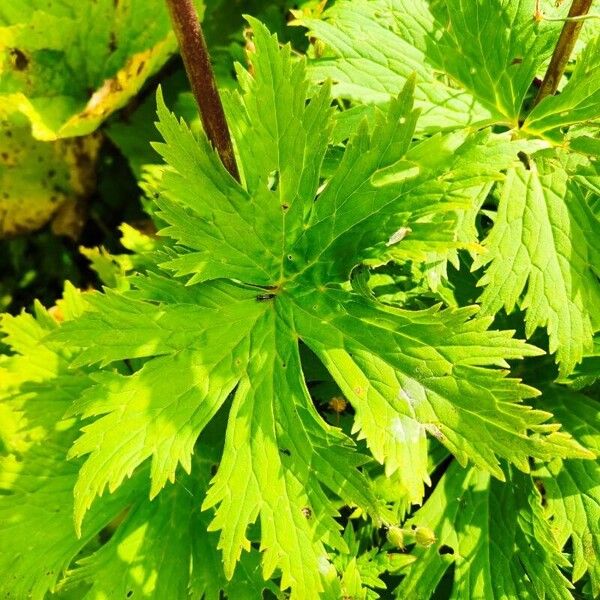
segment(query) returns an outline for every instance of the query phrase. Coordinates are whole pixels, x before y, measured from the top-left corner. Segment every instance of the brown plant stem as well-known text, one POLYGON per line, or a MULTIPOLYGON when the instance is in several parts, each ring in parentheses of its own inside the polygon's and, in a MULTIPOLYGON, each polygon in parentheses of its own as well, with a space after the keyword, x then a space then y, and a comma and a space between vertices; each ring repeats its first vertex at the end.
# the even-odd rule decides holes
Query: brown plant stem
POLYGON ((204 129, 208 138, 215 148, 225 167, 236 180, 240 180, 229 129, 226 121, 222 103, 218 91, 207 47, 198 16, 194 5, 193 0, 166 0, 186 71, 200 114, 204 129))
POLYGON ((555 48, 549 65, 534 102, 534 107, 538 104, 546 97, 555 93, 557 89, 574 47, 584 22, 584 20, 580 18, 588 13, 592 4, 593 0, 573 0, 566 20, 555 48))

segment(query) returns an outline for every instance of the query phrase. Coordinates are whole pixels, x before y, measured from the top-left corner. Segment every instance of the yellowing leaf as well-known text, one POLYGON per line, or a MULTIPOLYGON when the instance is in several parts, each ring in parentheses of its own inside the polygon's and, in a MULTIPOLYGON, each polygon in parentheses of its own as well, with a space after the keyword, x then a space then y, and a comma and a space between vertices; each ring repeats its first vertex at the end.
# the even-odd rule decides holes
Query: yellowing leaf
POLYGON ((82 224, 80 215, 81 209, 80 204, 95 186, 95 163, 101 140, 97 135, 49 143, 36 140, 31 136, 30 129, 25 119, 15 114, 9 115, 0 111, 0 238, 12 236, 37 230, 51 221, 54 232, 76 237, 82 224))
POLYGON ((171 28, 165 3, 161 0, 100 0, 88 2, 50 0, 43 3, 32 0, 25 0, 17 7, 0 7, 0 109, 18 110, 30 120, 34 137, 45 140, 84 135, 92 132, 112 113, 125 105, 140 89, 146 80, 158 70, 176 50, 176 40, 171 28))

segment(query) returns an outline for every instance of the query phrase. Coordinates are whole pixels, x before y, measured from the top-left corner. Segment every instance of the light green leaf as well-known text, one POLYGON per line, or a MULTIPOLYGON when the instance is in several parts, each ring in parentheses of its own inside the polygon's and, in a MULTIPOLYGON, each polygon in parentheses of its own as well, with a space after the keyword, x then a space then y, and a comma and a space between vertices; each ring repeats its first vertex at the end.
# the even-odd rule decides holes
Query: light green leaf
MULTIPOLYGON (((357 1, 342 0, 326 11, 322 20, 300 17, 298 22, 309 28, 311 36, 325 46, 324 54, 316 59, 311 66, 313 77, 319 81, 329 78, 334 82, 334 95, 361 103, 386 103, 397 94, 412 73, 417 75, 416 105, 423 110, 418 132, 438 131, 442 128, 458 128, 471 124, 493 121, 516 125, 525 96, 536 72, 551 52, 560 27, 557 23, 545 21, 538 23, 534 20, 535 0, 478 0, 474 1, 454 0, 444 3, 398 0, 357 1)), ((556 16, 565 12, 548 0, 541 3, 547 16, 556 16)))
POLYGON ((340 167, 321 190, 322 164, 332 133, 326 86, 310 98, 305 67, 262 26, 254 22, 252 73, 242 74, 242 93, 228 99, 229 119, 241 125, 232 129, 243 178, 239 184, 225 171, 202 132, 198 137, 169 113, 159 97, 159 127, 166 141, 157 147, 167 163, 153 185, 168 239, 151 255, 157 263, 142 276, 129 277, 123 290, 88 295, 86 312, 50 335, 50 343, 78 351, 71 361, 72 368, 101 364, 96 386, 71 408, 73 413, 90 418, 72 452, 88 455, 77 483, 77 520, 106 484, 112 490, 149 459, 153 494, 173 475, 178 464, 188 467, 193 446, 199 455, 220 405, 228 416, 221 459, 202 506, 211 516, 210 530, 218 531, 226 577, 232 577, 243 551, 259 540, 264 577, 276 576, 293 599, 339 598, 340 585, 329 552, 346 550, 337 519, 340 505, 354 506, 378 525, 389 524, 395 515, 377 499, 362 468, 369 460, 340 428, 329 426, 317 411, 306 384, 299 351, 301 341, 316 352, 356 409, 355 427, 366 435, 372 455, 392 473, 403 467, 402 484, 416 503, 421 500, 427 475, 425 432, 441 439, 462 463, 469 460, 501 478, 500 457, 527 471, 530 458, 589 457, 589 453, 547 421, 550 415, 520 403, 536 391, 507 376, 507 360, 540 353, 506 332, 488 331, 492 319, 476 317, 477 309, 410 311, 384 305, 351 291, 350 274, 358 264, 400 260, 405 237, 410 253, 419 251, 399 229, 419 230, 422 224, 455 227, 452 210, 480 201, 481 191, 532 145, 488 132, 446 134, 413 144, 416 113, 412 108, 412 79, 385 116, 378 112, 376 129, 371 134, 366 123, 345 151, 340 167), (265 113, 259 107, 265 95, 271 108, 265 113), (249 150, 260 146, 259 158, 249 150), (232 391, 231 406, 223 400, 232 391))
POLYGON ((428 548, 414 548, 417 559, 396 591, 396 598, 427 599, 431 597, 443 576, 453 562, 455 566, 454 581, 450 596, 452 600, 521 598, 534 600, 538 598, 571 599, 570 584, 558 568, 569 564, 561 554, 543 510, 539 496, 530 477, 509 469, 508 484, 501 484, 475 468, 463 469, 457 464, 452 463, 425 504, 408 522, 408 526, 431 528, 436 537, 436 542, 428 548))
POLYGON ((66 460, 67 451, 77 435, 77 420, 62 418, 69 406, 92 383, 85 375, 68 373, 68 359, 48 346, 44 339, 56 325, 48 314, 40 308, 38 320, 26 314, 18 317, 2 317, 2 332, 16 354, 0 362, 0 395, 3 407, 9 409, 17 424, 0 457, 0 571, 0 592, 5 598, 43 600, 49 590, 53 590, 70 562, 94 538, 97 533, 120 513, 131 494, 132 485, 124 487, 116 494, 93 508, 88 514, 80 535, 76 535, 73 525, 73 488, 80 465, 66 460))
MULTIPOLYGON (((441 64, 448 75, 472 93, 474 97, 491 111, 495 119, 504 121, 513 127, 518 127, 519 118, 526 95, 536 74, 552 53, 561 27, 560 23, 545 20, 537 21, 534 17, 538 4, 548 18, 565 15, 567 6, 548 0, 540 2, 533 0, 449 0, 445 7, 448 17, 437 47, 441 64)), ((435 3, 431 3, 438 12, 442 10, 435 3)))
MULTIPOLYGON (((68 341, 72 348, 85 348, 73 362, 73 366, 99 363, 106 365, 117 360, 162 355, 171 355, 198 345, 207 340, 214 340, 213 336, 231 334, 235 337, 241 326, 256 319, 264 310, 255 300, 256 294, 251 290, 218 282, 212 283, 204 288, 194 288, 186 298, 184 286, 178 282, 165 285, 162 281, 149 278, 144 282, 155 281, 160 287, 153 293, 182 293, 187 302, 169 304, 151 303, 109 291, 103 295, 93 293, 85 296, 87 312, 76 324, 67 323, 53 335, 57 342, 68 341), (87 346, 88 339, 95 339, 95 346, 87 346)), ((138 280, 139 285, 145 283, 138 280)))
MULTIPOLYGON (((110 540, 92 554, 78 561, 75 569, 67 574, 67 585, 72 586, 82 582, 89 582, 92 586, 83 597, 84 600, 104 600, 114 598, 147 598, 159 600, 169 597, 185 599, 188 595, 192 536, 189 516, 193 509, 193 495, 185 488, 186 479, 182 477, 182 482, 175 486, 171 486, 152 502, 144 500, 130 509, 110 540)), ((195 535, 202 536, 204 532, 198 531, 195 535)))
MULTIPOLYGON (((221 600, 224 592, 226 597, 242 600, 254 600, 262 596, 264 589, 268 589, 279 598, 277 586, 268 580, 263 580, 260 553, 255 549, 242 555, 234 576, 228 579, 224 572, 221 552, 217 549, 219 537, 218 533, 207 531, 213 516, 213 511, 202 512, 196 509, 192 511, 190 524, 192 545, 192 570, 189 589, 191 597, 207 600, 221 600)), ((212 469, 218 464, 221 450, 221 440, 209 439, 200 440, 195 454, 192 473, 196 487, 187 488, 192 497, 202 499, 208 488, 212 469)), ((222 435, 222 430, 217 428, 218 435, 222 435)), ((178 478, 175 485, 181 485, 178 478)))
POLYGON ((581 123, 590 124, 600 119, 600 34, 591 40, 578 58, 574 71, 567 84, 558 95, 546 97, 534 108, 525 121, 524 129, 538 135, 551 135, 553 130, 581 123))
MULTIPOLYGON (((220 407, 237 381, 229 371, 229 347, 222 345, 222 331, 218 331, 221 346, 207 340, 206 348, 214 349, 214 363, 205 364, 205 356, 200 356, 191 351, 182 351, 172 356, 157 358, 129 377, 106 373, 92 389, 75 404, 74 410, 80 410, 84 418, 105 415, 82 428, 83 434, 72 447, 69 458, 89 454, 74 490, 75 496, 75 522, 78 527, 96 495, 101 495, 106 485, 111 492, 147 458, 152 457, 150 498, 155 497, 168 480, 174 481, 176 468, 180 462, 189 473, 194 445, 199 434, 220 407), (219 353, 224 347, 227 355, 219 353)), ((233 360, 248 351, 242 345, 233 360)), ((243 341, 243 329, 239 341, 243 341)))
POLYGON ((349 297, 330 291, 303 296, 296 306, 298 330, 302 338, 322 360, 356 410, 355 429, 361 432, 376 459, 385 464, 389 475, 414 460, 411 469, 417 478, 411 487, 411 501, 419 503, 423 495, 423 481, 429 482, 427 471, 425 433, 429 432, 440 441, 464 464, 468 459, 500 478, 504 478, 496 455, 506 458, 527 472, 529 455, 541 455, 549 458, 570 441, 560 433, 550 433, 544 422, 549 415, 517 403, 517 399, 535 395, 536 391, 504 377, 502 372, 482 369, 486 365, 504 365, 504 360, 538 353, 504 332, 489 332, 483 337, 488 320, 470 318, 475 311, 471 309, 440 312, 436 309, 419 312, 375 305, 358 297, 349 297), (541 438, 529 437, 533 431, 547 431, 550 437, 541 438))
MULTIPOLYGON (((305 63, 293 60, 291 47, 278 48, 259 44, 251 56, 252 74, 238 66, 238 76, 241 89, 230 98, 231 123, 242 165, 253 165, 243 171, 246 189, 253 197, 253 209, 258 212, 264 211, 269 218, 283 219, 283 243, 287 243, 297 237, 297 229, 311 206, 319 187, 321 167, 328 144, 332 126, 329 88, 325 85, 320 93, 306 103, 308 86, 305 63), (264 194, 265 188, 274 194, 264 194)), ((249 22, 256 31, 265 26, 251 18, 249 22)), ((273 246, 279 241, 268 240, 273 246)))
MULTIPOLYGON (((80 537, 76 535, 73 525, 73 487, 77 477, 78 465, 66 460, 66 453, 77 432, 71 423, 71 430, 56 432, 40 439, 24 453, 0 457, 0 540, 3 550, 0 554, 0 570, 3 574, 0 591, 4 597, 17 599, 26 598, 41 600, 46 597, 46 592, 55 588, 57 582, 68 565, 95 536, 123 510, 132 494, 131 484, 123 488, 116 494, 94 506, 87 515, 80 537)), ((49 421, 55 415, 48 411, 49 421)), ((56 405, 56 392, 53 399, 56 405)))
MULTIPOLYGON (((279 270, 278 257, 270 247, 271 238, 263 239, 264 221, 273 219, 273 204, 267 215, 253 209, 248 192, 239 187, 225 168, 205 137, 196 138, 185 124, 181 123, 167 109, 159 92, 158 100, 159 130, 166 141, 153 146, 173 168, 163 173, 161 184, 164 196, 156 202, 160 209, 158 217, 171 225, 160 231, 191 250, 165 264, 179 275, 194 274, 193 282, 224 277, 255 280, 259 283, 268 283, 279 270), (239 231, 255 230, 254 237, 239 236, 239 231)), ((276 209, 282 214, 281 206, 276 209)), ((271 198, 267 191, 265 198, 271 198)), ((277 229, 271 234, 277 236, 277 229)))
POLYGON ((365 460, 352 451, 349 440, 321 420, 313 407, 301 376, 298 349, 291 331, 281 330, 274 311, 269 311, 264 320, 252 333, 251 345, 254 356, 237 390, 230 415, 223 457, 203 507, 218 505, 211 529, 221 530, 220 547, 223 552, 226 573, 230 576, 242 549, 250 550, 250 543, 246 536, 247 526, 261 517, 261 548, 264 552, 263 569, 265 577, 269 577, 277 566, 282 572, 282 588, 292 587, 292 598, 316 598, 323 589, 322 577, 328 572, 328 559, 322 541, 344 547, 333 518, 338 513, 325 493, 323 486, 359 505, 369 513, 377 515, 378 510, 369 492, 367 481, 354 469, 365 460), (238 498, 245 498, 241 506, 238 498))
POLYGON ((311 64, 311 76, 318 81, 332 79, 334 96, 364 103, 385 104, 398 94, 410 76, 415 73, 417 77, 416 104, 422 111, 419 132, 459 127, 488 119, 490 115, 470 94, 452 87, 435 75, 430 55, 434 52, 436 35, 441 27, 424 0, 409 3, 403 0, 370 2, 339 1, 319 19, 300 17, 297 22, 309 28, 311 36, 325 44, 328 53, 311 64))
POLYGON ((355 263, 367 260, 386 262, 392 258, 403 260, 415 256, 426 259, 425 246, 431 230, 437 230, 442 236, 441 245, 430 245, 429 251, 455 248, 460 245, 460 220, 456 214, 457 210, 468 211, 480 201, 482 188, 501 177, 498 171, 518 162, 517 153, 530 146, 528 142, 513 142, 505 136, 493 136, 486 130, 470 136, 465 132, 435 136, 411 147, 418 111, 413 110, 412 95, 414 80, 410 80, 397 100, 392 102, 387 116, 379 115, 377 126, 370 136, 364 125, 349 143, 337 171, 327 183, 309 217, 306 229, 288 255, 290 273, 297 269, 300 273, 316 279, 345 281, 355 263), (307 256, 306 264, 299 269, 296 256, 307 256))
POLYGON ((544 407, 553 412, 556 418, 561 420, 566 430, 577 440, 595 453, 598 458, 594 461, 586 461, 574 460, 556 461, 541 469, 538 474, 541 485, 545 491, 545 499, 549 513, 553 515, 552 528, 561 545, 571 538, 573 546, 573 582, 579 581, 588 571, 591 580, 593 597, 599 596, 600 590, 600 468, 598 460, 600 456, 600 406, 597 401, 583 394, 575 393, 567 388, 555 386, 545 390, 542 398, 544 407))
POLYGON ((570 182, 565 171, 556 163, 546 163, 532 160, 529 170, 523 165, 509 171, 503 187, 494 227, 484 244, 488 251, 476 258, 473 270, 490 263, 479 284, 486 287, 481 297, 484 314, 494 314, 503 307, 509 312, 513 310, 527 288, 520 306, 526 310, 526 332, 530 337, 537 327, 546 327, 550 338, 550 352, 556 353, 562 376, 570 373, 586 351, 591 349, 593 331, 599 326, 600 304, 600 287, 594 267, 596 252, 593 241, 600 225, 588 207, 581 191, 575 183, 570 182))

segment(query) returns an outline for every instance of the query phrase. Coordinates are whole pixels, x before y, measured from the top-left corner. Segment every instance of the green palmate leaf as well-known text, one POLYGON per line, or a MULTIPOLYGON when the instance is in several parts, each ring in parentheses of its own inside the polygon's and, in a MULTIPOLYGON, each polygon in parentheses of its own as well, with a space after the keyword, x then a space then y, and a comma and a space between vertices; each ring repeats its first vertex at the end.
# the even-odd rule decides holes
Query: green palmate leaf
POLYGON ((264 550, 264 573, 269 577, 277 566, 283 571, 282 587, 292 586, 294 593, 312 595, 320 586, 321 573, 328 563, 324 547, 314 539, 323 538, 331 544, 343 544, 334 534, 338 528, 333 520, 336 510, 322 489, 324 485, 373 514, 377 512, 364 481, 354 469, 365 460, 353 452, 346 437, 325 424, 314 410, 302 378, 297 345, 286 328, 278 332, 277 315, 269 310, 262 325, 253 330, 251 342, 254 356, 237 390, 231 411, 223 459, 205 502, 205 508, 220 503, 210 529, 223 529, 220 545, 223 550, 226 572, 232 572, 242 548, 249 549, 245 528, 256 518, 259 507, 261 520, 261 546, 264 550), (238 498, 246 498, 245 504, 240 506, 238 498))
MULTIPOLYGON (((547 430, 543 423, 549 415, 531 411, 528 407, 513 403, 510 394, 515 391, 515 382, 504 378, 501 372, 481 369, 481 365, 504 364, 505 358, 522 356, 534 352, 514 341, 506 332, 484 332, 489 322, 485 320, 468 320, 475 310, 411 312, 383 307, 377 308, 359 300, 337 294, 316 294, 302 298, 297 307, 297 321, 301 336, 326 364, 357 411, 355 426, 366 439, 375 457, 392 473, 407 460, 405 453, 414 453, 415 464, 427 465, 415 458, 426 456, 425 436, 426 430, 443 443, 464 463, 468 458, 502 478, 496 454, 509 459, 526 471, 528 446, 534 454, 547 453, 550 457, 560 442, 563 434, 552 434, 544 441, 527 437, 527 430, 547 430), (325 322, 319 315, 329 311, 332 316, 325 322)), ((534 390, 522 386, 519 392, 525 396, 535 394, 534 390)), ((412 496, 417 503, 422 497, 422 485, 419 493, 412 496)))
POLYGON ((488 331, 490 319, 478 318, 475 309, 410 311, 383 305, 348 282, 358 263, 377 264, 418 251, 406 234, 432 223, 454 223, 453 211, 498 178, 499 171, 517 163, 523 144, 489 132, 440 136, 416 145, 412 143, 417 115, 412 102, 413 80, 391 104, 387 115, 378 112, 373 133, 363 126, 350 143, 336 172, 323 182, 321 170, 333 126, 327 86, 307 100, 306 67, 253 20, 255 52, 250 73, 240 72, 241 90, 228 97, 227 106, 240 161, 241 185, 228 174, 203 135, 196 136, 167 110, 159 94, 159 128, 165 141, 155 147, 168 163, 156 181, 160 221, 167 224, 161 234, 173 239, 154 255, 158 263, 117 291, 86 295, 86 312, 51 335, 52 344, 78 350, 71 367, 101 364, 94 386, 72 405, 71 412, 89 419, 70 455, 87 456, 76 485, 76 524, 107 485, 112 491, 149 458, 152 497, 175 475, 178 463, 189 471, 196 437, 202 441, 220 407, 228 413, 223 452, 202 509, 215 512, 208 528, 219 533, 226 576, 231 577, 238 562, 259 538, 264 575, 280 574, 281 588, 291 588, 292 599, 339 598, 339 585, 329 551, 348 552, 336 518, 340 503, 358 507, 377 523, 389 522, 392 514, 380 503, 361 467, 371 459, 357 451, 352 439, 322 419, 310 398, 300 359, 300 340, 315 352, 356 409, 355 429, 389 474, 403 470, 401 480, 413 502, 420 502, 428 476, 425 437, 429 431, 463 462, 471 461, 502 479, 499 457, 527 471, 529 458, 590 457, 589 453, 547 421, 550 415, 520 403, 536 391, 507 376, 507 360, 540 353, 506 332, 488 331))
POLYGON ((600 336, 596 335, 593 342, 593 347, 589 353, 585 354, 581 362, 573 373, 570 382, 578 389, 591 385, 600 378, 600 336))
POLYGON ((481 297, 484 312, 493 314, 503 307, 509 311, 513 310, 526 286, 527 290, 521 306, 526 309, 527 336, 530 336, 537 327, 546 327, 550 337, 550 351, 556 354, 562 376, 570 373, 586 351, 591 349, 593 332, 599 327, 598 318, 600 311, 600 288, 595 267, 599 255, 595 238, 600 224, 591 211, 580 188, 568 178, 567 173, 554 161, 532 161, 529 169, 522 165, 510 171, 503 186, 495 224, 485 243, 487 251, 475 261, 473 269, 491 263, 479 283, 487 286, 481 297))
MULTIPOLYGON (((352 1, 346 0, 337 3, 324 14, 323 20, 304 18, 298 19, 325 47, 325 53, 313 63, 312 70, 316 80, 333 79, 334 93, 339 97, 363 103, 386 103, 397 93, 412 72, 418 75, 416 101, 423 111, 419 130, 460 127, 468 124, 491 120, 516 125, 522 105, 534 75, 551 52, 560 27, 556 22, 535 23, 535 0, 451 1, 443 4, 424 0, 409 2, 402 0, 352 1)), ((546 16, 555 16, 565 11, 549 2, 542 2, 546 16)), ((365 115, 365 109, 348 112, 350 120, 353 112, 365 115)))
MULTIPOLYGON (((438 54, 435 49, 436 33, 441 27, 425 1, 406 3, 401 0, 397 2, 338 2, 319 19, 300 17, 298 22, 310 29, 311 35, 325 44, 329 53, 312 64, 312 75, 318 80, 332 79, 334 83, 333 91, 335 96, 370 104, 386 103, 397 94, 411 74, 416 73, 418 77, 416 103, 424 111, 418 127, 421 131, 438 130, 442 127, 459 127, 489 118, 490 114, 465 91, 453 88, 434 74, 434 65, 429 62, 429 54, 438 54)), ((361 118, 365 110, 359 110, 357 116, 361 118)), ((347 117, 353 119, 352 110, 347 117)))
MULTIPOLYGON (((557 23, 544 21, 538 22, 534 19, 536 4, 535 0, 521 0, 515 1, 499 0, 485 1, 451 0, 446 8, 448 17, 444 24, 446 29, 440 40, 441 62, 449 76, 470 91, 476 99, 489 108, 496 119, 504 120, 513 125, 517 125, 522 106, 534 76, 552 52, 560 27, 557 23)), ((540 5, 548 16, 557 15, 556 3, 541 1, 540 5)))
POLYGON ((17 3, 4 4, 0 10, 0 108, 23 113, 30 120, 34 137, 45 140, 91 133, 112 112, 124 106, 140 89, 148 77, 158 70, 176 49, 175 37, 171 31, 165 3, 158 0, 149 3, 138 0, 100 0, 93 2, 25 0, 17 3))
MULTIPOLYGON (((154 331, 139 318, 140 313, 131 313, 147 336, 154 334, 153 345, 140 345, 137 357, 156 353, 154 343, 161 343, 161 338, 156 339, 156 330, 164 334, 164 351, 170 355, 147 363, 133 375, 128 377, 114 373, 101 373, 95 377, 99 383, 76 403, 73 410, 87 417, 105 415, 84 428, 84 435, 73 445, 71 456, 91 454, 81 472, 81 478, 75 489, 76 503, 75 519, 79 524, 96 494, 101 494, 106 484, 113 490, 146 459, 152 455, 152 482, 151 497, 155 496, 169 478, 173 480, 179 462, 188 472, 191 467, 191 457, 196 438, 224 401, 239 379, 239 369, 231 370, 232 363, 244 363, 249 351, 247 337, 262 312, 251 294, 244 292, 245 300, 229 306, 237 310, 226 322, 228 311, 220 311, 218 326, 214 327, 217 311, 197 305, 181 305, 160 315, 154 331), (187 322, 195 325, 178 337, 187 322), (185 347, 200 344, 202 353, 185 347)), ((130 340, 143 341, 138 331, 129 329, 122 322, 122 335, 130 340)), ((107 321, 94 317, 90 321, 90 335, 94 336, 92 325, 107 333, 107 321)), ((134 357, 136 353, 123 349, 124 339, 114 338, 116 352, 123 351, 123 357, 134 357)), ((115 320, 111 320, 111 311, 105 311, 100 315, 115 327, 124 313, 115 311, 115 320)), ((121 300, 121 309, 127 305, 136 308, 142 303, 121 300)))
POLYGON ((344 539, 348 546, 348 552, 337 555, 334 559, 335 567, 342 575, 338 597, 350 597, 362 600, 375 600, 380 598, 380 590, 385 590, 386 586, 381 577, 386 573, 397 574, 414 562, 415 558, 409 554, 398 552, 389 551, 389 548, 382 549, 374 548, 364 551, 351 524, 344 530, 344 539))
POLYGON ((540 497, 530 477, 509 469, 509 485, 503 485, 492 479, 485 473, 472 468, 465 470, 453 462, 442 478, 432 495, 407 524, 414 527, 427 527, 435 533, 436 541, 432 546, 415 550, 417 559, 396 591, 397 598, 429 599, 447 570, 454 563, 454 580, 449 598, 455 599, 538 598, 571 599, 571 585, 558 568, 568 566, 568 562, 561 554, 543 510, 540 497))
POLYGON ((194 509, 192 513, 190 527, 192 543, 192 560, 193 568, 189 586, 191 598, 203 598, 207 600, 221 600, 223 591, 226 597, 250 600, 261 597, 265 588, 278 595, 278 587, 271 582, 265 582, 262 574, 260 553, 254 550, 241 556, 234 578, 227 578, 224 572, 221 552, 217 549, 219 536, 216 532, 206 533, 212 519, 212 511, 201 512, 195 500, 201 501, 207 490, 211 477, 211 472, 218 463, 220 456, 222 439, 215 443, 209 439, 203 439, 197 448, 201 451, 195 454, 194 459, 193 477, 188 489, 194 498, 194 509), (196 488, 191 487, 195 482, 196 488))
POLYGON ((63 415, 73 400, 91 383, 85 375, 67 375, 67 357, 53 351, 42 340, 57 325, 45 311, 40 310, 38 320, 28 315, 13 318, 5 316, 2 320, 2 332, 7 335, 6 340, 16 352, 28 354, 4 358, 0 365, 0 395, 4 409, 10 411, 17 425, 10 433, 2 423, 2 430, 7 443, 0 458, 0 570, 3 574, 0 591, 4 597, 43 599, 47 591, 54 588, 64 569, 97 532, 118 515, 127 499, 128 491, 125 487, 107 501, 96 505, 89 513, 80 538, 75 535, 73 524, 73 486, 77 477, 78 465, 65 461, 67 451, 77 436, 76 420, 64 420, 63 415))
MULTIPOLYGON (((552 528, 561 545, 571 538, 573 546, 573 581, 578 581, 589 571, 592 588, 592 594, 595 598, 600 592, 600 466, 598 461, 558 460, 540 470, 539 477, 544 490, 548 510, 554 517, 552 528)), ((600 406, 597 401, 585 395, 573 392, 567 388, 556 386, 543 392, 544 406, 553 411, 556 417, 562 421, 566 429, 580 442, 600 456, 600 406)))
MULTIPOLYGON (((0 360, 0 393, 3 419, 0 428, 3 445, 0 449, 0 571, 3 575, 0 591, 5 598, 42 600, 51 591, 69 592, 81 583, 87 591, 73 597, 101 600, 114 597, 140 597, 161 599, 172 594, 184 599, 191 587, 215 600, 223 589, 240 598, 257 598, 264 587, 258 565, 258 552, 248 554, 235 578, 227 582, 218 558, 217 535, 205 533, 210 513, 199 515, 199 507, 211 476, 211 468, 219 458, 215 444, 201 447, 203 459, 196 459, 193 478, 182 476, 155 501, 148 501, 147 471, 143 470, 115 493, 96 502, 88 512, 77 536, 73 523, 74 500, 73 495, 82 461, 67 461, 67 454, 78 436, 79 420, 63 416, 94 391, 92 379, 83 371, 69 369, 70 355, 48 343, 48 334, 57 329, 57 322, 40 307, 36 319, 28 315, 2 318, 4 339, 16 354, 0 360), (112 535, 108 543, 100 544, 96 535, 107 528, 112 535)), ((80 314, 83 304, 79 293, 67 286, 65 297, 54 313, 67 323, 80 314)))
POLYGON ((580 123, 592 123, 600 119, 600 33, 587 44, 583 53, 579 56, 573 73, 568 83, 557 96, 547 96, 527 117, 524 128, 537 134, 550 134, 554 130, 580 123))
MULTIPOLYGON (((373 104, 388 104, 413 71, 417 76, 415 102, 422 112, 415 131, 427 134, 430 118, 433 131, 472 124, 496 123, 518 130, 519 134, 563 142, 581 155, 576 168, 567 152, 561 152, 565 170, 557 169, 555 194, 563 194, 564 201, 544 207, 542 201, 550 192, 539 192, 535 210, 518 189, 519 198, 508 205, 509 183, 504 186, 498 222, 487 242, 487 253, 479 253, 476 219, 491 185, 473 188, 463 208, 452 207, 456 220, 449 233, 435 217, 410 230, 402 223, 397 229, 405 238, 403 258, 439 264, 429 279, 432 290, 438 289, 436 281, 446 276, 448 259, 458 267, 457 253, 448 240, 473 252, 476 267, 490 265, 480 284, 487 286, 482 299, 486 313, 492 314, 504 307, 511 311, 527 290, 522 306, 528 309, 528 336, 536 327, 548 325, 551 352, 558 351, 562 375, 568 374, 590 347, 598 306, 598 281, 592 266, 598 263, 596 222, 586 205, 596 205, 567 180, 567 173, 593 194, 598 194, 596 123, 598 119, 598 35, 591 35, 578 54, 573 74, 557 96, 547 98, 525 118, 531 98, 531 85, 535 75, 541 72, 555 44, 567 4, 529 1, 454 1, 443 3, 424 0, 408 7, 403 0, 341 1, 325 12, 322 19, 298 18, 318 42, 310 69, 317 82, 331 78, 335 95, 359 104, 342 113, 335 135, 343 140, 365 115, 371 123, 375 120, 373 104), (462 121, 453 121, 451 113, 458 95, 471 100, 472 111, 460 110, 462 121), (431 91, 451 93, 453 101, 441 99, 431 91), (547 19, 533 18, 539 8, 547 19)), ((442 155, 447 167, 451 161, 434 137, 424 139, 424 155, 442 155)), ((412 161, 392 165, 397 178, 414 174, 412 161)), ((552 187, 545 172, 541 186, 545 191, 552 187)), ((339 195, 343 199, 356 180, 348 179, 350 183, 339 195)), ((389 177, 384 168, 379 182, 389 177)), ((356 151, 366 154, 366 144, 356 151)), ((471 166, 481 161, 471 156, 471 166)), ((352 175, 360 172, 351 163, 352 175)), ((509 174, 510 187, 516 179, 509 174)), ((441 188, 434 197, 445 195, 441 188)))
POLYGON ((145 501, 131 509, 110 540, 93 554, 79 561, 75 570, 68 574, 68 585, 89 581, 92 586, 83 598, 88 599, 145 597, 160 598, 169 597, 186 598, 189 580, 191 545, 191 536, 189 516, 193 509, 193 498, 182 484, 175 487, 170 487, 153 502, 145 501))

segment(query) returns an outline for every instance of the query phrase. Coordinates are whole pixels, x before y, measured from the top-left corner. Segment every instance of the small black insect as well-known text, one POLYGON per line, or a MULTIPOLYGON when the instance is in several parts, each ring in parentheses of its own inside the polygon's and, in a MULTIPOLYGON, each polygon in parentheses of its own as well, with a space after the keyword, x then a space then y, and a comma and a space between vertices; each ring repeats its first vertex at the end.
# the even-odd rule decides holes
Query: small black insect
POLYGON ((264 294, 261 294, 257 296, 256 295, 256 300, 259 301, 267 301, 272 299, 275 298, 276 294, 268 293, 264 294))

